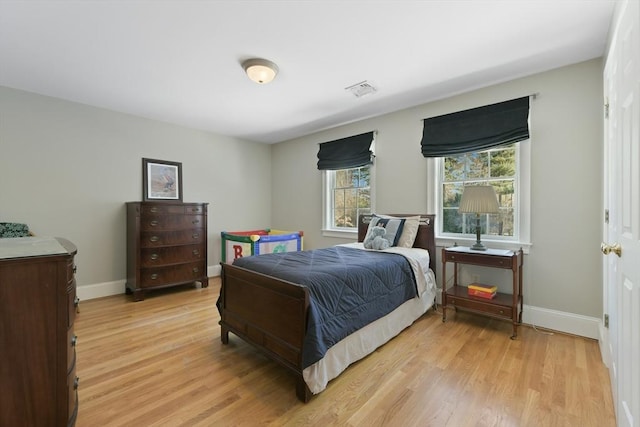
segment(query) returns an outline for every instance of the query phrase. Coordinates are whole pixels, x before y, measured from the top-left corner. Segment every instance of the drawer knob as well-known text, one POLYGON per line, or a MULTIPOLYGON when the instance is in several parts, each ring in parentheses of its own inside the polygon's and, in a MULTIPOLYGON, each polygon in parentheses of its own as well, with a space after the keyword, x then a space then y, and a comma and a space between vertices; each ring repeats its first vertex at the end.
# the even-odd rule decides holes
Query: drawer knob
POLYGON ((200 254, 199 250, 198 249, 194 249, 192 252, 192 254, 196 256, 200 254))
POLYGON ((75 275, 77 271, 77 265, 74 265, 72 270, 75 275))
POLYGON ((80 313, 79 304, 80 300, 78 296, 77 295, 74 299, 74 307, 76 308, 76 312, 79 313, 80 313))
POLYGON ((77 345, 77 341, 78 341, 77 335, 74 335, 71 340, 71 346, 74 347, 77 345))
POLYGON ((156 253, 154 253, 150 255, 150 259, 153 260, 157 260, 159 257, 160 256, 156 253))
POLYGON ((198 224, 200 221, 197 219, 196 219, 192 221, 192 224, 198 224))
POLYGON ((154 280, 158 279, 159 275, 156 273, 153 273, 153 275, 152 273, 150 277, 153 281, 154 280))
POLYGON ((197 273, 199 272, 199 268, 197 267, 195 267, 192 269, 193 273, 197 273))
POLYGON ((73 389, 76 390, 78 389, 79 385, 79 377, 75 377, 73 385, 73 389))
POLYGON ((157 236, 151 236, 149 240, 152 242, 157 242, 159 241, 159 237, 157 236))
POLYGON ((498 311, 501 313, 499 314, 504 314, 504 311, 502 310, 498 311))
POLYGON ((450 300, 451 304, 455 304, 455 299, 452 299, 450 300))
POLYGON ((158 208, 156 207, 152 207, 151 209, 150 207, 150 212, 154 212, 152 213, 158 212, 158 208))
POLYGON ((153 228, 154 227, 158 225, 158 221, 156 220, 152 220, 151 222, 150 220, 150 224, 153 228))
POLYGON ((198 207, 194 207, 190 210, 192 210, 192 212, 198 212, 199 210, 199 208, 198 207))
POLYGON ((198 239, 200 235, 198 233, 194 233, 193 235, 192 233, 192 238, 194 239, 198 239))

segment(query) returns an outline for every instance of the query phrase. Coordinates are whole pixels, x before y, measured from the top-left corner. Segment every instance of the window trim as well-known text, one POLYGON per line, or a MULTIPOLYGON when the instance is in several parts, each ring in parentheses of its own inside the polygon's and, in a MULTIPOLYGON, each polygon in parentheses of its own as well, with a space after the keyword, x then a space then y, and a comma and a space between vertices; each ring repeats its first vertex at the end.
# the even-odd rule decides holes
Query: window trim
MULTIPOLYGON (((514 209, 514 226, 519 236, 511 241, 503 238, 497 238, 483 234, 482 241, 489 244, 491 248, 517 250, 522 248, 525 253, 529 253, 529 249, 532 245, 530 232, 531 220, 531 139, 516 143, 517 176, 515 182, 517 193, 517 205, 514 209)), ((440 230, 442 229, 442 179, 443 157, 427 158, 428 162, 427 166, 431 173, 427 175, 435 185, 427 185, 428 209, 436 214, 436 245, 444 247, 456 244, 460 245, 469 246, 475 242, 475 236, 466 235, 460 236, 443 235, 440 230)))
MULTIPOLYGON (((335 228, 331 227, 332 197, 332 193, 333 187, 331 181, 331 174, 336 171, 328 170, 322 170, 322 225, 321 229, 323 237, 331 237, 357 239, 358 227, 348 228, 335 228)), ((375 212, 375 163, 368 165, 370 169, 369 183, 371 207, 371 211, 375 212)), ((355 168, 346 168, 350 170, 355 168)))

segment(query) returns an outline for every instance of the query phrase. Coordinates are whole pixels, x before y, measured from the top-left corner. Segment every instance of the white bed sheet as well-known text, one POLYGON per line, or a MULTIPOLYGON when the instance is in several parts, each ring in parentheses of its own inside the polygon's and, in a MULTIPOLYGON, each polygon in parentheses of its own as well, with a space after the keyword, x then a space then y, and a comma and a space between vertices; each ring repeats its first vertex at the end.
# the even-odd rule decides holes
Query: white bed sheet
MULTIPOLYGON (((322 359, 303 370, 303 378, 312 393, 316 395, 325 389, 329 381, 335 378, 351 364, 363 358, 398 334, 425 313, 435 303, 436 288, 435 275, 429 268, 429 252, 425 249, 393 247, 383 251, 402 254, 409 260, 416 278, 418 289, 418 297, 407 301, 387 315, 367 325, 343 339, 330 348, 322 359)), ((366 250, 360 242, 342 245, 366 250)))

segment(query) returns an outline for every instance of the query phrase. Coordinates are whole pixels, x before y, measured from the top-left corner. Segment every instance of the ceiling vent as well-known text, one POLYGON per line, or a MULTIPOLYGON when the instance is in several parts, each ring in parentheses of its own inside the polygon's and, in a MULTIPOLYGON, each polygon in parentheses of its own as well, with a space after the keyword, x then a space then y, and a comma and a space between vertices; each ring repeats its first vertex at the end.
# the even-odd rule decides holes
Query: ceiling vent
POLYGON ((365 80, 359 83, 350 86, 344 89, 352 93, 355 97, 359 98, 364 96, 370 94, 377 92, 377 90, 372 84, 365 80))

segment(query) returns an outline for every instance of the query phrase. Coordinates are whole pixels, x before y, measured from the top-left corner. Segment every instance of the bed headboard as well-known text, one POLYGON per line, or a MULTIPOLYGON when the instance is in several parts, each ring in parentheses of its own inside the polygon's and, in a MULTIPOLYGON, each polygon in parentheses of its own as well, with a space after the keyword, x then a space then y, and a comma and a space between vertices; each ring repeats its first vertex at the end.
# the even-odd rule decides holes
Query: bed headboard
MULTIPOLYGON (((388 214, 389 216, 406 217, 420 215, 420 223, 417 235, 413 247, 427 249, 430 255, 430 267, 436 274, 436 257, 435 234, 435 215, 431 214, 388 214)), ((364 241, 372 215, 368 214, 369 215, 360 215, 358 223, 358 242, 364 241)))

